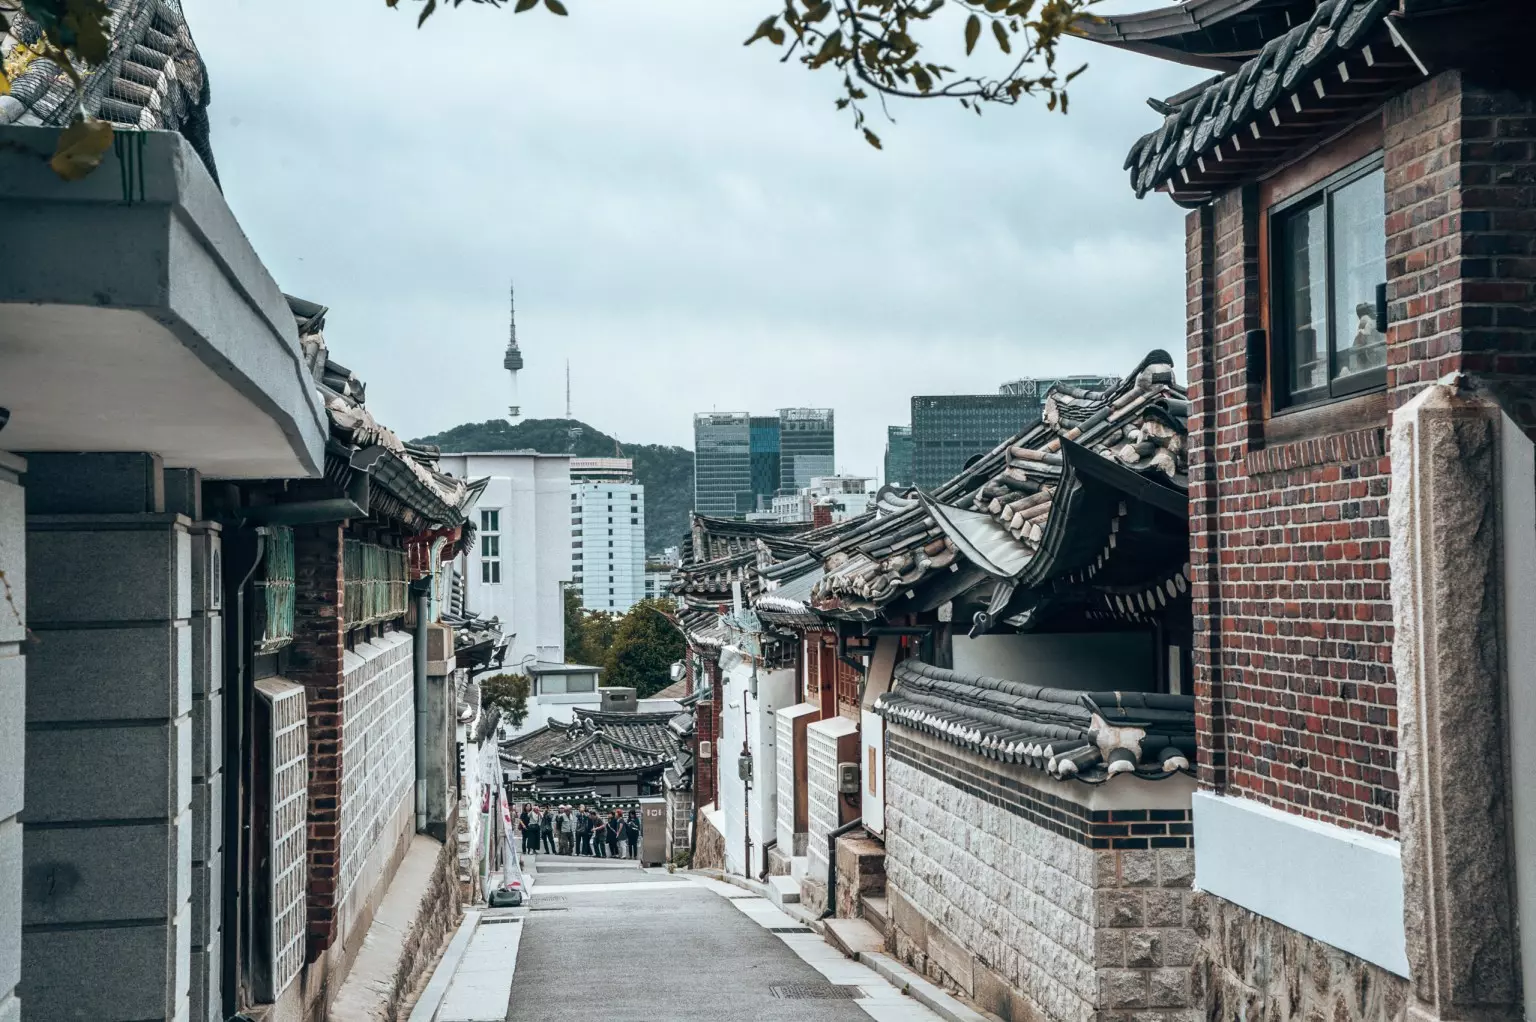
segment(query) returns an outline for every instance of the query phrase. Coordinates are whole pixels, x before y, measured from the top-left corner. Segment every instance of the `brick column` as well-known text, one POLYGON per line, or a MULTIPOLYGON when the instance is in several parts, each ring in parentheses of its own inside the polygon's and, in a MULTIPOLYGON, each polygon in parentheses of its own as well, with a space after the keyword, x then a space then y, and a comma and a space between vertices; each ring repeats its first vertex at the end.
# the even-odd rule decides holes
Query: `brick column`
POLYGON ((1393 405, 1399 408, 1430 383, 1453 372, 1468 372, 1490 391, 1528 435, 1536 435, 1536 210, 1531 199, 1536 182, 1536 96, 1481 86, 1464 72, 1446 72, 1393 99, 1384 110, 1390 316, 1388 370, 1393 405))
POLYGON ((342 524, 338 522, 296 527, 294 531, 295 559, 295 624, 288 677, 305 686, 309 751, 308 870, 308 961, 313 961, 336 940, 341 852, 340 800, 343 765, 342 718, 344 696, 344 610, 342 524))

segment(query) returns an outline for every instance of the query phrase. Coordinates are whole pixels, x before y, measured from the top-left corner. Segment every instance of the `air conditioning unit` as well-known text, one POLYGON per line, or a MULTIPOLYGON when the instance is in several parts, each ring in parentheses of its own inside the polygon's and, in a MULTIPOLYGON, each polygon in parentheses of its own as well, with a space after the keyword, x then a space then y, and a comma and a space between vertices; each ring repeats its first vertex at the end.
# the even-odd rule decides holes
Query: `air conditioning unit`
POLYGON ((698 742, 698 755, 699 759, 711 759, 713 753, 712 746, 712 742, 706 740, 698 742))

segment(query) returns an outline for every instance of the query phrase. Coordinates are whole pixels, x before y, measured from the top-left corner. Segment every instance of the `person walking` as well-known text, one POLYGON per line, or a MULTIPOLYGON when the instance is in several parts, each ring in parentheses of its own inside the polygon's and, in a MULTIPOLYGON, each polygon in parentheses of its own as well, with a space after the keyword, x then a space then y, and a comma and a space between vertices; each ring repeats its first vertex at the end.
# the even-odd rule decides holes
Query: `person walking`
POLYGON ((639 818, 636 810, 632 808, 629 812, 624 822, 624 837, 627 848, 627 858, 638 859, 638 849, 641 830, 639 818))

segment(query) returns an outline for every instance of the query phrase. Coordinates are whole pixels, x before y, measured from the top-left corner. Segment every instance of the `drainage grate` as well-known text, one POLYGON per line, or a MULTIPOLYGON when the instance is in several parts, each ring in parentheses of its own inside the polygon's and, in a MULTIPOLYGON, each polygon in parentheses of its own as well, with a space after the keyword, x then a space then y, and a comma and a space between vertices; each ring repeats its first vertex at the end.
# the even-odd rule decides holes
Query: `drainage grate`
POLYGON ((568 911, 568 907, 563 905, 551 904, 534 904, 528 907, 531 912, 549 912, 568 911))
POLYGON ((771 927, 767 928, 769 933, 808 933, 813 932, 809 927, 803 926, 787 926, 783 927, 771 927))
POLYGON ((790 984, 772 985, 769 989, 775 998, 783 999, 848 1000, 862 998, 863 992, 858 986, 838 985, 827 983, 817 984, 790 984))

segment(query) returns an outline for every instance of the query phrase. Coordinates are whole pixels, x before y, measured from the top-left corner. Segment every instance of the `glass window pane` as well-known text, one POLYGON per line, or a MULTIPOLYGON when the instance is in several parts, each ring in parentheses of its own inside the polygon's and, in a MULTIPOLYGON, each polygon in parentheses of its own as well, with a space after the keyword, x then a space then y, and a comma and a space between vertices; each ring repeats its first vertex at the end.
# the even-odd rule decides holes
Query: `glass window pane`
POLYGON ((1333 196, 1332 240, 1335 277, 1333 318, 1336 350, 1335 377, 1345 377, 1386 365, 1386 336, 1376 329, 1376 297, 1378 286, 1386 281, 1385 254, 1384 171, 1378 169, 1336 191, 1333 196))
POLYGON ((1322 203, 1294 214, 1283 221, 1282 253, 1285 284, 1285 312, 1291 377, 1288 385, 1292 394, 1300 397, 1327 384, 1327 303, 1326 210, 1322 203))
POLYGON ((567 682, 568 686, 567 691, 573 693, 595 691, 595 678, 591 675, 570 675, 567 682))
POLYGON ((565 675, 544 675, 540 680, 539 685, 540 694, 565 694, 567 690, 567 679, 565 675))

